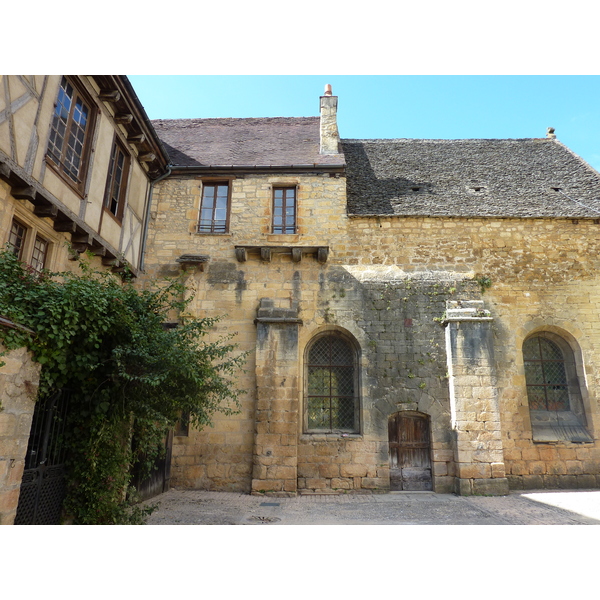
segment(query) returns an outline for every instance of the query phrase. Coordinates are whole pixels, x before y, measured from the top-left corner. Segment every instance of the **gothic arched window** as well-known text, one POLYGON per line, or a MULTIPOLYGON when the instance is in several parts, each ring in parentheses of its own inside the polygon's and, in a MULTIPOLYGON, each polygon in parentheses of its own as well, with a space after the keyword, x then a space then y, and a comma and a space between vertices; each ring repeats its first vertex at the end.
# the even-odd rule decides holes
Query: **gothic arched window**
POLYGON ((357 353, 352 343, 338 332, 330 332, 314 339, 309 346, 306 354, 305 409, 305 431, 310 432, 328 433, 341 432, 359 433, 359 404, 357 358, 357 353))

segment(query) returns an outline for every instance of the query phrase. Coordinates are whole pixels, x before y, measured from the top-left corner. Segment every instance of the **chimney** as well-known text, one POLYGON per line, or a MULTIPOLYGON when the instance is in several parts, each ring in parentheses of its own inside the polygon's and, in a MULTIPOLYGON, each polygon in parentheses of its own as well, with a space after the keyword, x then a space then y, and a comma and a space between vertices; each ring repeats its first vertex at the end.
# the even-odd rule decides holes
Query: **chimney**
POLYGON ((320 154, 338 154, 340 140, 337 125, 337 96, 332 96, 331 84, 327 84, 325 87, 324 95, 320 97, 320 154))

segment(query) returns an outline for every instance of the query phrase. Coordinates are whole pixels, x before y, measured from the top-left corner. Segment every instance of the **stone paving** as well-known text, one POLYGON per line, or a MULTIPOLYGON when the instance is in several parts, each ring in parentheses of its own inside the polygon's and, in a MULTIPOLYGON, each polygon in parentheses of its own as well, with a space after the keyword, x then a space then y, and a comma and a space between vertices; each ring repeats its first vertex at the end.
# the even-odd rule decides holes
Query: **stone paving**
POLYGON ((149 525, 397 525, 577 525, 600 524, 600 490, 554 491, 518 491, 502 497, 464 496, 426 492, 399 492, 384 494, 311 495, 288 498, 253 496, 246 494, 173 489, 143 504, 158 504, 158 508, 148 519, 149 525))

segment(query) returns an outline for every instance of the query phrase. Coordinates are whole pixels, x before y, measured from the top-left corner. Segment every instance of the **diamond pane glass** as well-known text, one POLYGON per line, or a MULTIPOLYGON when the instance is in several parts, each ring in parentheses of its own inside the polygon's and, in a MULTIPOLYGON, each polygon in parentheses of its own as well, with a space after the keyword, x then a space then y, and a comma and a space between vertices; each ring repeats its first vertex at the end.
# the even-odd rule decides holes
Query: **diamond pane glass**
POLYGON ((539 338, 535 337, 534 338, 530 338, 524 342, 523 347, 523 356, 525 361, 530 360, 539 360, 541 357, 539 345, 539 338))
POLYGON ((541 386, 528 386, 527 390, 529 405, 530 410, 546 410, 546 402, 545 387, 541 386))
POLYGON ((525 368, 526 380, 528 385, 542 384, 545 383, 544 379, 542 366, 541 362, 525 362, 525 368))
POLYGON ((561 411, 570 409, 568 385, 564 360, 562 352, 557 344, 546 338, 540 336, 527 339, 523 346, 524 364, 529 404, 531 410, 561 411))
POLYGON ((542 359, 547 360, 563 360, 562 353, 556 344, 547 339, 542 338, 538 338, 540 343, 541 353, 542 359))
POLYGON ((552 386, 547 388, 547 400, 548 410, 555 411, 562 411, 569 410, 569 399, 567 386, 552 386))
POLYGON ((331 432, 337 430, 354 431, 356 427, 355 416, 356 406, 354 352, 350 344, 338 336, 331 335, 319 338, 312 345, 308 354, 307 377, 307 423, 309 429, 331 432))

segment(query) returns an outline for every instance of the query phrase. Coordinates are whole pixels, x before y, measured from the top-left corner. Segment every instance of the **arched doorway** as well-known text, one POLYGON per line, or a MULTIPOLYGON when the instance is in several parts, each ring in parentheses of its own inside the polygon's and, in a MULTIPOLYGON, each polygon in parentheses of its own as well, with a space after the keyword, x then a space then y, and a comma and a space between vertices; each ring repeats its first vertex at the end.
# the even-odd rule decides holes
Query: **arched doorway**
POLYGON ((430 439, 430 421, 429 416, 422 413, 410 411, 396 413, 390 416, 388 423, 390 470, 390 491, 429 491, 433 489, 432 480, 430 439))

